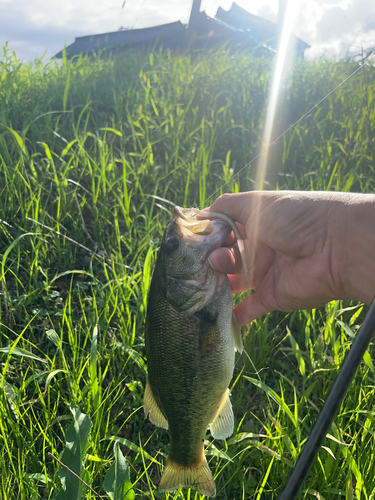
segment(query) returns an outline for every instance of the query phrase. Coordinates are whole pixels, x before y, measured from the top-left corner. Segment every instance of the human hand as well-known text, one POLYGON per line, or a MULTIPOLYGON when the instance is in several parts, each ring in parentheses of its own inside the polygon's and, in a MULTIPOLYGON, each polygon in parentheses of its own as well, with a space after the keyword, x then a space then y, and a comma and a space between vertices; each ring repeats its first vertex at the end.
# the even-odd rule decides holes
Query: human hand
POLYGON ((335 299, 361 300, 369 304, 375 293, 375 196, 333 192, 255 191, 221 196, 215 201, 209 210, 226 214, 236 221, 247 237, 245 243, 251 278, 248 284, 245 279, 238 248, 233 238, 227 241, 228 246, 212 251, 210 258, 212 265, 219 271, 228 274, 233 293, 256 288, 255 292, 234 308, 238 323, 242 326, 262 315, 274 310, 289 311, 315 308, 335 299))

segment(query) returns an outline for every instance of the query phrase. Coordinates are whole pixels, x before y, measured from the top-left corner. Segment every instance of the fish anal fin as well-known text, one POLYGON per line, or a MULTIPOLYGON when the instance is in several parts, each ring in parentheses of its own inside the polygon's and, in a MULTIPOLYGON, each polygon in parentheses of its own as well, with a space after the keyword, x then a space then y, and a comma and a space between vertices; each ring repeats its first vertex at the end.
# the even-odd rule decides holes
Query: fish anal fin
POLYGON ((234 340, 235 348, 241 355, 243 351, 243 343, 242 338, 241 331, 239 326, 235 315, 233 311, 232 313, 232 317, 231 324, 233 338, 234 340))
POLYGON ((162 492, 176 490, 180 487, 189 487, 198 491, 201 495, 205 495, 209 497, 214 497, 216 494, 216 486, 203 451, 203 456, 202 461, 198 464, 190 466, 185 466, 177 463, 168 457, 166 465, 158 487, 159 491, 162 492))
POLYGON ((150 421, 155 425, 164 429, 168 429, 168 422, 161 411, 153 395, 149 380, 147 380, 144 396, 144 400, 143 404, 144 410, 146 417, 148 416, 150 421))
POLYGON ((210 428, 211 434, 215 439, 225 439, 232 435, 234 427, 234 417, 232 407, 230 400, 230 393, 228 388, 223 396, 221 401, 217 412, 214 419, 210 424, 210 428))

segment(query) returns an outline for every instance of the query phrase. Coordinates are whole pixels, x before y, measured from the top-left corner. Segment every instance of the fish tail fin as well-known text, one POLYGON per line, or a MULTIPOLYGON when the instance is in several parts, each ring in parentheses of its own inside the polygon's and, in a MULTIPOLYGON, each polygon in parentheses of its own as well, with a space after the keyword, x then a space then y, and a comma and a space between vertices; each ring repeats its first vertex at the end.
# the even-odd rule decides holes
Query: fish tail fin
POLYGON ((216 487, 211 472, 204 454, 200 463, 189 466, 185 466, 177 463, 168 457, 166 465, 159 486, 159 491, 162 492, 175 490, 182 486, 185 487, 190 487, 197 490, 201 494, 210 497, 214 497, 216 493, 216 487))

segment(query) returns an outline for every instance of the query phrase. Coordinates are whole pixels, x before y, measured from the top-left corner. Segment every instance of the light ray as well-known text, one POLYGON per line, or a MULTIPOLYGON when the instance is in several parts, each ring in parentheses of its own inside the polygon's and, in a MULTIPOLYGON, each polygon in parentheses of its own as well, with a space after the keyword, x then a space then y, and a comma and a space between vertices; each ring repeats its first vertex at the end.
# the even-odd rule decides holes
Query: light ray
MULTIPOLYGON (((287 3, 285 18, 282 30, 282 34, 278 50, 269 103, 267 111, 266 120, 263 136, 262 145, 262 149, 270 147, 272 134, 274 127, 275 116, 282 82, 282 78, 285 72, 288 51, 291 57, 289 44, 290 36, 298 8, 298 4, 296 0, 289 0, 287 3)), ((269 148, 263 154, 260 159, 256 177, 256 190, 263 190, 268 164, 269 148)))
MULTIPOLYGON (((295 20, 298 7, 297 0, 287 0, 287 3, 281 37, 278 50, 275 69, 272 84, 269 103, 267 111, 266 119, 261 149, 263 152, 260 157, 256 175, 255 186, 255 190, 263 190, 268 166, 268 162, 271 140, 274 128, 275 117, 283 79, 285 72, 288 54, 292 58, 289 41, 292 28, 295 20)), ((258 203, 255 208, 252 217, 255 221, 254 229, 252 235, 252 239, 256 247, 259 231, 259 217, 262 204, 258 203)), ((251 273, 254 271, 251 269, 251 273)))

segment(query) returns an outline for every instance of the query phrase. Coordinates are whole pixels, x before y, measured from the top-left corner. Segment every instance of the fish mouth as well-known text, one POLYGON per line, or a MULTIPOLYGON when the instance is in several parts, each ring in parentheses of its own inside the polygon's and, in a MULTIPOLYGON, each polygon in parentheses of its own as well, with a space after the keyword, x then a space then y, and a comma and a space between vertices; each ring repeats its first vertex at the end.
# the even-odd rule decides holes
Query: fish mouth
POLYGON ((208 219, 198 219, 194 209, 187 209, 175 206, 174 219, 179 226, 189 246, 204 248, 208 252, 220 247, 225 241, 231 231, 230 225, 225 221, 216 219, 212 220, 208 219))

